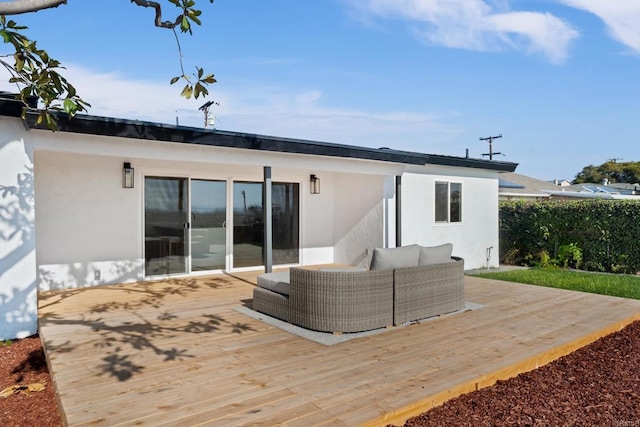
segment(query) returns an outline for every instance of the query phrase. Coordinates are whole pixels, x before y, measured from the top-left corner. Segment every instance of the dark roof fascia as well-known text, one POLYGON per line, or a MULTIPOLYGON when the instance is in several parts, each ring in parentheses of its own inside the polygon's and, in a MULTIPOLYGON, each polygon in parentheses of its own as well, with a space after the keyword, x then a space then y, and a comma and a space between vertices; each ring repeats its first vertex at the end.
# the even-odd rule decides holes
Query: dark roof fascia
POLYGON ((430 155, 424 155, 429 158, 426 163, 437 165, 462 167, 492 170, 502 172, 514 172, 519 163, 517 163, 470 158, 466 157, 459 157, 439 155, 430 155))
MULTIPOLYGON (((379 149, 339 144, 269 136, 219 130, 206 129, 133 120, 87 115, 76 115, 72 120, 63 114, 58 114, 58 124, 59 131, 74 133, 189 144, 290 153, 379 161, 423 166, 428 164, 445 166, 462 167, 512 172, 517 167, 517 163, 490 161, 479 159, 418 153, 383 148, 379 149)), ((0 99, 0 115, 20 117, 21 108, 16 108, 16 100, 0 99)), ((37 112, 28 112, 25 119, 26 125, 31 129, 49 130, 44 123, 36 124, 37 112)))
MULTIPOLYGON (((72 119, 60 116, 57 124, 60 131, 73 133, 179 143, 231 148, 257 150, 272 152, 325 156, 379 161, 404 164, 423 165, 424 163, 422 155, 410 153, 392 153, 387 151, 353 146, 252 134, 229 131, 206 129, 141 121, 84 115, 77 115, 72 119)), ((32 129, 48 130, 44 124, 36 125, 37 113, 28 113, 26 119, 27 126, 32 129)))

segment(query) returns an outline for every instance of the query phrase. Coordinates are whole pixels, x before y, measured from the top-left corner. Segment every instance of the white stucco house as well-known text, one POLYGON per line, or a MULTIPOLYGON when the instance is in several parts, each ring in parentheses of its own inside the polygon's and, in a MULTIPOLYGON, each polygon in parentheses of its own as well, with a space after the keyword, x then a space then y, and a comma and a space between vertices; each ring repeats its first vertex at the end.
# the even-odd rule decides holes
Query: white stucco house
POLYGON ((274 266, 334 263, 356 264, 365 262, 368 248, 414 244, 429 246, 452 242, 455 255, 463 257, 467 269, 498 265, 498 174, 515 170, 515 163, 358 147, 93 116, 78 116, 71 120, 61 119, 56 133, 35 124, 35 115, 20 119, 20 105, 11 99, 0 99, 0 339, 23 337, 37 332, 37 292, 162 278, 268 268, 274 266))

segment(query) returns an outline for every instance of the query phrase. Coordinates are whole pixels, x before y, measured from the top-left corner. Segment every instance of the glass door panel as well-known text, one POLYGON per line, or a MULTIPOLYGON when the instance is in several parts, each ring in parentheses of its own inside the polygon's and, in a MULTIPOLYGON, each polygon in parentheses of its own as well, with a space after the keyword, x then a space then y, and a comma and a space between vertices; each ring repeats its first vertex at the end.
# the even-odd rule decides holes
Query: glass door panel
POLYGON ((263 216, 262 189, 262 183, 242 182, 233 182, 233 268, 241 267, 258 266, 263 264, 262 258, 263 236, 264 231, 263 216))
POLYGON ((191 180, 191 271, 217 270, 225 268, 226 242, 226 189, 227 183, 223 181, 191 180))
POLYGON ((295 183, 272 183, 272 190, 273 234, 273 263, 277 265, 280 264, 295 264, 299 262, 299 184, 295 183))
POLYGON ((188 203, 187 178, 145 177, 145 274, 148 276, 186 273, 187 265, 186 261, 187 249, 188 203))
MULTIPOLYGON (((233 267, 263 266, 263 250, 264 234, 262 189, 264 183, 234 182, 233 186, 234 202, 233 216, 234 220, 233 233, 233 267)), ((299 262, 299 183, 272 183, 273 253, 273 261, 275 265, 286 264, 295 264, 299 262)))

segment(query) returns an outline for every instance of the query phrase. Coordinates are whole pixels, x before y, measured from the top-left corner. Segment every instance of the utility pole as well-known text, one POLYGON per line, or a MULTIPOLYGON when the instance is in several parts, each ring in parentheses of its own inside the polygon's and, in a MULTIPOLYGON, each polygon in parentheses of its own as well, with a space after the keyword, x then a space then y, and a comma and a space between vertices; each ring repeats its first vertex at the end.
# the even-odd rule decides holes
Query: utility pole
POLYGON ((481 155, 484 156, 489 156, 489 160, 493 160, 493 156, 496 155, 503 154, 500 152, 493 152, 492 144, 494 139, 497 139, 502 138, 502 134, 500 134, 496 136, 482 137, 479 138, 480 141, 488 141, 489 143, 489 153, 485 153, 481 155))
POLYGON ((210 113, 210 107, 213 105, 219 106, 220 104, 218 102, 212 101, 208 101, 208 102, 202 105, 198 110, 203 111, 204 115, 204 128, 207 128, 210 124, 215 130, 215 115, 212 113, 210 113))

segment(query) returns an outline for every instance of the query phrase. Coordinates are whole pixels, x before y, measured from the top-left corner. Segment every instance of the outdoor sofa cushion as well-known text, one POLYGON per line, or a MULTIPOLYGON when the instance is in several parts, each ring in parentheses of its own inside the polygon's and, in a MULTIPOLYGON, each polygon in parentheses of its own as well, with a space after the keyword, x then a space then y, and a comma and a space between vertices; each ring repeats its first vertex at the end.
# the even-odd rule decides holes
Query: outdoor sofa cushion
POLYGON ((427 247, 420 246, 420 252, 418 265, 422 266, 427 265, 437 264, 444 263, 453 262, 452 258, 452 254, 453 244, 448 243, 441 245, 437 246, 427 247))
POLYGON ((418 265, 420 254, 420 247, 416 244, 412 245, 395 248, 375 248, 373 252, 370 268, 370 270, 381 270, 408 267, 414 267, 418 265))
POLYGON ((288 296, 290 293, 290 273, 288 269, 287 271, 275 272, 263 274, 258 276, 257 283, 259 287, 263 288, 282 295, 288 296))

